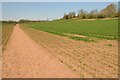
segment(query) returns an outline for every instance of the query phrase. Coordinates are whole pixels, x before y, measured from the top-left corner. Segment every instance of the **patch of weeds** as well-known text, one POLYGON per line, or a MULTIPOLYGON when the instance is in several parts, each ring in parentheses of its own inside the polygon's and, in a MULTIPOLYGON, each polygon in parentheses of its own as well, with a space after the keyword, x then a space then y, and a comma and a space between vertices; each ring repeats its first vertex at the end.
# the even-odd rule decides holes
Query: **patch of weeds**
POLYGON ((67 36, 63 34, 58 32, 54 32, 46 31, 47 32, 58 35, 63 36, 67 36))
POLYGON ((93 42, 97 43, 98 41, 97 37, 95 40, 95 38, 91 38, 90 41, 93 42))
POLYGON ((119 38, 117 37, 108 36, 98 35, 87 35, 89 36, 102 39, 111 40, 117 40, 119 38))
POLYGON ((110 47, 114 45, 110 44, 107 44, 107 46, 111 46, 110 47))
POLYGON ((88 38, 85 38, 72 36, 68 36, 68 38, 79 41, 92 42, 93 42, 95 41, 88 38))

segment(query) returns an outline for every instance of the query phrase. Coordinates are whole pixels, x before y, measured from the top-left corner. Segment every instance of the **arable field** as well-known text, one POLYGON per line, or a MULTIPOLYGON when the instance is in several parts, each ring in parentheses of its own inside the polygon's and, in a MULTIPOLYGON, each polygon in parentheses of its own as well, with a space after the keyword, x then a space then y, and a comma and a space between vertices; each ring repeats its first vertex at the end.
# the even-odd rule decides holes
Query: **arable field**
POLYGON ((65 37, 71 38, 77 40, 92 41, 94 41, 93 37, 94 38, 99 38, 111 40, 114 40, 118 38, 118 19, 104 20, 81 20, 77 19, 79 20, 60 20, 48 22, 34 22, 28 23, 26 24, 25 22, 24 26, 29 27, 40 30, 45 31, 51 33, 57 34, 63 36, 67 36, 65 37))
POLYGON ((57 59, 62 63, 72 70, 81 77, 90 78, 117 78, 118 70, 118 43, 117 39, 118 31, 118 24, 117 26, 118 20, 116 19, 112 19, 114 20, 90 20, 92 21, 84 20, 63 20, 47 22, 33 22, 21 23, 20 25, 22 30, 26 33, 40 45, 44 47, 45 49, 49 51, 49 53, 57 59), (99 42, 93 42, 97 40, 99 42), (91 41, 89 42, 84 42, 86 41, 91 41), (71 38, 73 39, 68 39, 71 38))
POLYGON ((5 44, 6 45, 8 40, 10 36, 12 31, 15 24, 13 23, 2 23, 2 50, 6 49, 5 48, 5 44))
POLYGON ((4 51, 10 36, 12 31, 15 24, 13 23, 7 23, 1 22, 0 29, 0 40, 1 38, 0 43, 0 77, 2 77, 2 68, 3 68, 2 64, 3 58, 2 60, 3 56, 3 51, 4 51))

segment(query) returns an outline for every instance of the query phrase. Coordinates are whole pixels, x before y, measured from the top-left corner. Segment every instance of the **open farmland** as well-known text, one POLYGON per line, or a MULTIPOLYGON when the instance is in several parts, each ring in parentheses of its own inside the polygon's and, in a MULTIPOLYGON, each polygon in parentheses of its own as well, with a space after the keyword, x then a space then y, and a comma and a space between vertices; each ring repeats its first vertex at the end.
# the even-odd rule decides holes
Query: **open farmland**
POLYGON ((77 40, 92 41, 95 41, 96 39, 94 40, 94 38, 98 38, 112 40, 116 40, 118 37, 118 19, 104 20, 81 20, 77 19, 79 20, 62 20, 47 22, 36 22, 26 23, 28 24, 24 23, 23 24, 24 26, 40 30, 55 34, 68 37, 69 38, 71 38, 77 40))
POLYGON ((61 78, 65 77, 70 78, 74 78, 74 77, 78 78, 80 77, 71 70, 55 58, 50 56, 49 52, 40 45, 37 43, 27 35, 26 35, 24 31, 20 29, 19 24, 16 24, 16 26, 14 26, 13 31, 11 35, 8 44, 7 42, 6 48, 3 54, 3 59, 2 63, 3 63, 2 73, 2 77, 5 78, 12 78, 10 77, 19 78, 49 78, 57 78, 57 77, 61 78))
POLYGON ((4 50, 8 40, 10 36, 12 31, 15 24, 13 23, 2 23, 2 50, 4 50))
POLYGON ((118 65, 118 49, 117 34, 118 30, 117 19, 113 20, 96 20, 92 21, 72 20, 64 21, 64 20, 48 22, 33 22, 23 23, 20 25, 22 30, 26 33, 40 45, 50 52, 51 56, 53 56, 59 60, 60 62, 64 64, 69 68, 75 72, 81 77, 99 78, 115 78, 117 77, 118 65), (84 42, 85 40, 90 41, 88 40, 93 39, 98 40, 99 38, 99 42, 95 43, 96 42, 84 42), (83 41, 78 41, 78 40, 82 40, 83 41), (68 39, 72 37, 72 39, 68 39))
POLYGON ((68 0, 67 2, 29 2, 2 2, 2 17, 1 22, 3 23, 0 29, 2 40, 0 44, 1 49, 2 53, 0 55, 0 71, 2 75, 2 79, 21 79, 28 78, 32 79, 47 78, 64 79, 76 78, 82 80, 105 80, 103 79, 112 80, 116 80, 119 78, 119 74, 118 70, 119 66, 118 58, 119 54, 118 50, 119 38, 118 27, 119 19, 119 6, 118 2, 76 2, 72 1, 72 2, 68 0))

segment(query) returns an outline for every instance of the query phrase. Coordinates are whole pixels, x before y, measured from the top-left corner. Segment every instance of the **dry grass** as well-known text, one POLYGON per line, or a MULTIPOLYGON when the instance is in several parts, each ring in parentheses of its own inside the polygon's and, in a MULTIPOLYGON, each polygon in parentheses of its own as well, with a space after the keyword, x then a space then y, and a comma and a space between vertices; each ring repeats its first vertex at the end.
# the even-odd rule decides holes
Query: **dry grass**
POLYGON ((4 52, 5 48, 5 47, 12 32, 13 28, 15 24, 13 23, 2 23, 2 49, 4 52))

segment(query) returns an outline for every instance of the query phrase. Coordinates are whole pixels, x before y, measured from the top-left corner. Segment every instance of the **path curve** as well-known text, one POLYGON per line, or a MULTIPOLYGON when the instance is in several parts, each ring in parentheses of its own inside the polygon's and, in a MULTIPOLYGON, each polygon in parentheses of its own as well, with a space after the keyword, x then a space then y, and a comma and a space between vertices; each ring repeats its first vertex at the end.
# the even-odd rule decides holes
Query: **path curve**
POLYGON ((3 53, 3 75, 2 73, 3 78, 79 78, 79 76, 72 71, 63 64, 49 54, 44 48, 39 45, 20 29, 18 23, 14 28, 7 45, 6 44, 6 49, 3 53))

